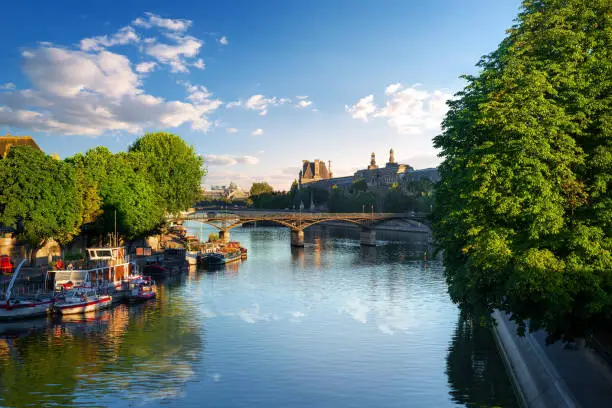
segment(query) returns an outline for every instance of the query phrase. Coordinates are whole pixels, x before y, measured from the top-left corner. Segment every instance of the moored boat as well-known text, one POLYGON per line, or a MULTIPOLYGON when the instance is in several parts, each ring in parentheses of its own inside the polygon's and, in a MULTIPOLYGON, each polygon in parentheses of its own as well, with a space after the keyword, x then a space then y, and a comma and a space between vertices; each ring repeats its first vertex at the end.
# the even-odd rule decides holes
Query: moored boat
POLYGON ((103 309, 112 306, 112 296, 108 295, 98 294, 94 288, 88 287, 75 287, 65 293, 65 294, 54 306, 55 312, 62 315, 84 313, 103 309))
POLYGON ((186 261, 187 261, 189 265, 193 265, 197 264, 197 260, 199 255, 199 251, 186 251, 185 257, 186 255, 186 261))
POLYGON ((227 250, 225 251, 215 252, 208 255, 207 263, 209 266, 216 265, 222 265, 233 262, 241 260, 241 254, 240 250, 227 250))
POLYGON ((0 303, 0 320, 11 320, 31 318, 45 315, 50 312, 57 298, 51 296, 37 295, 29 297, 12 297, 12 289, 22 267, 26 260, 23 260, 18 266, 14 273, 6 291, 4 302, 0 303))

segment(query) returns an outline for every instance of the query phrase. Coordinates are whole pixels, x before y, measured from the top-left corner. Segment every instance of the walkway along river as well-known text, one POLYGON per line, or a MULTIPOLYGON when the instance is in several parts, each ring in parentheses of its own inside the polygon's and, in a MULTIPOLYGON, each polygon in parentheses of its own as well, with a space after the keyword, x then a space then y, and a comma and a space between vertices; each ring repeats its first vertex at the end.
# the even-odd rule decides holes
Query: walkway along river
MULTIPOLYGON (((133 306, 124 305, 96 314, 0 325, 0 406, 154 406, 160 404, 179 407, 393 407, 516 406, 515 396, 489 329, 461 319, 457 308, 448 298, 441 264, 437 261, 422 261, 426 243, 422 234, 396 236, 409 241, 381 243, 378 247, 361 247, 353 235, 359 232, 318 226, 305 231, 305 248, 291 248, 287 228, 254 227, 233 229, 231 236, 249 249, 249 259, 216 272, 192 271, 178 280, 161 285, 157 301, 133 306)), ((200 231, 198 224, 191 224, 194 233, 200 231)))

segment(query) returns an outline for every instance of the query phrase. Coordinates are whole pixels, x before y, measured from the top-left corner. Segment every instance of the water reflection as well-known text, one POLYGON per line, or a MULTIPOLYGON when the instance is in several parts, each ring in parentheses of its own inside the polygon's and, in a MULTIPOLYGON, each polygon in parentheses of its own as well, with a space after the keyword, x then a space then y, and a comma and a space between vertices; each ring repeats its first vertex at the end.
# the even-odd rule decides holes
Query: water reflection
POLYGON ((382 241, 378 247, 361 247, 353 232, 316 227, 305 235, 306 248, 291 248, 288 229, 259 227, 234 229, 231 236, 248 248, 249 259, 211 271, 190 269, 188 273, 159 287, 157 300, 152 303, 119 307, 102 313, 58 320, 42 319, 15 326, 0 326, 0 406, 39 405, 156 406, 161 403, 173 406, 274 407, 438 407, 492 405, 514 406, 511 390, 499 357, 486 331, 477 330, 458 318, 458 310, 448 299, 442 265, 437 261, 424 261, 422 255, 427 243, 417 239, 409 242, 382 241))
POLYGON ((162 286, 158 294, 159 302, 132 306, 120 305, 110 310, 82 315, 65 316, 60 319, 41 319, 18 323, 0 324, 0 356, 0 406, 98 405, 112 406, 118 395, 127 400, 143 402, 161 400, 179 395, 187 382, 194 378, 193 365, 197 363, 204 348, 201 328, 197 319, 193 319, 193 310, 169 299, 168 287, 162 286))
POLYGON ((472 407, 487 407, 494 406, 507 407, 516 406, 516 402, 509 379, 505 372, 504 364, 498 357, 498 353, 495 342, 490 329, 487 324, 473 321, 460 316, 448 353, 446 371, 451 389, 450 394, 455 402, 461 404, 472 407))

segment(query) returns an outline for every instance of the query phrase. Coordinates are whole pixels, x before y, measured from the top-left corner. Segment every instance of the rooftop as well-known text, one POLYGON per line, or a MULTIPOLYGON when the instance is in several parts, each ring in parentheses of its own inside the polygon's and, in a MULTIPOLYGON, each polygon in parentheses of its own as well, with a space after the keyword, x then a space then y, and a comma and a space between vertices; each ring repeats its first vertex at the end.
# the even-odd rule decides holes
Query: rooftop
POLYGON ((8 153, 9 149, 13 146, 30 146, 36 149, 41 150, 31 136, 13 136, 9 134, 5 136, 0 136, 0 158, 4 158, 8 153))

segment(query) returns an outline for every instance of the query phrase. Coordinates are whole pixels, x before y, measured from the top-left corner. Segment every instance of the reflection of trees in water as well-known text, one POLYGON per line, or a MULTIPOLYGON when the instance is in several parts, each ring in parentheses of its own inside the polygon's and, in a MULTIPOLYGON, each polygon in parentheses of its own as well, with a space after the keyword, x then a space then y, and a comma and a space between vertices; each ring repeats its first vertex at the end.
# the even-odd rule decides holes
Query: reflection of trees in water
POLYGON ((103 313, 65 318, 60 323, 32 335, 12 340, 0 349, 10 348, 10 352, 0 362, 0 405, 17 406, 32 405, 37 406, 53 404, 63 406, 75 405, 78 394, 81 405, 83 394, 96 398, 87 404, 111 405, 118 398, 127 398, 139 401, 170 397, 179 394, 183 386, 194 374, 192 366, 196 363, 203 348, 198 320, 193 318, 195 312, 192 306, 168 299, 162 288, 159 302, 129 307, 122 305, 103 313))
POLYGON ((503 363, 499 355, 495 341, 488 325, 469 320, 461 315, 447 355, 447 366, 446 373, 448 377, 451 398, 457 403, 464 404, 469 407, 488 407, 492 406, 511 407, 518 406, 508 377, 503 363))

